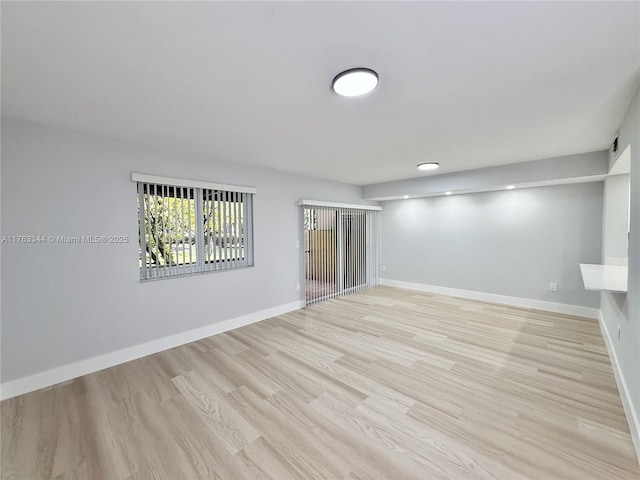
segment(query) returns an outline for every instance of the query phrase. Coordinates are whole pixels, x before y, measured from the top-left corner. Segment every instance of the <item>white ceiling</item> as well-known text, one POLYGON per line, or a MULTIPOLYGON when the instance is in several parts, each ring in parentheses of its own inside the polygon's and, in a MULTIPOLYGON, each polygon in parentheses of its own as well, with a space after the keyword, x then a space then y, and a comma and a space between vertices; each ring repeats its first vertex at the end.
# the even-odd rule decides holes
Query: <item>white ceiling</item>
POLYGON ((357 184, 364 184, 428 175, 415 169, 417 163, 434 160, 442 164, 437 174, 608 148, 640 78, 640 2, 508 2, 486 3, 376 2, 189 2, 19 3, 1 2, 2 77, 2 114, 120 138, 218 159, 259 165, 357 184), (339 71, 359 65, 375 69, 381 78, 377 89, 363 98, 341 98, 331 91, 330 82, 339 71))

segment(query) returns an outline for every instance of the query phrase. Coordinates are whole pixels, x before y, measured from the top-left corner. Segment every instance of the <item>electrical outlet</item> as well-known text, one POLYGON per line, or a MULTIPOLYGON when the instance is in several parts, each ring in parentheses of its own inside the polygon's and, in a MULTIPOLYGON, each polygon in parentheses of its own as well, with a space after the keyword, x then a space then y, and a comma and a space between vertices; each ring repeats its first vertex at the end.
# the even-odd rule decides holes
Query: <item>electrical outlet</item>
POLYGON ((386 267, 385 265, 381 265, 381 271, 384 272, 386 271, 386 267))
POLYGON ((553 282, 552 281, 549 285, 549 290, 553 292, 556 292, 558 287, 557 283, 553 282))
POLYGON ((300 248, 300 244, 299 241, 296 241, 296 249, 299 249, 300 248))
POLYGON ((296 283, 296 291, 300 291, 300 283, 296 283))

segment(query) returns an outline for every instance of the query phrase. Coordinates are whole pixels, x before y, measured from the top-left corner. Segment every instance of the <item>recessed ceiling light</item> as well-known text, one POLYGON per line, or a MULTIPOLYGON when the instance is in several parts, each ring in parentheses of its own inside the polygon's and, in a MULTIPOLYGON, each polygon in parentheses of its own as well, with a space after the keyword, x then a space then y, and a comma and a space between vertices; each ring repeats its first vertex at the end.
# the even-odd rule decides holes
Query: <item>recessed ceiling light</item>
POLYGON ((429 162, 425 163, 422 163, 417 165, 417 169, 424 171, 434 170, 438 168, 439 167, 439 163, 435 162, 429 162))
POLYGON ((360 96, 370 92, 378 86, 378 74, 373 70, 366 68, 354 68, 345 71, 339 74, 333 79, 332 86, 334 91, 339 95, 349 97, 360 96))
POLYGON ((446 193, 445 191, 445 195, 452 195, 452 192, 451 191, 447 191, 446 193))
POLYGON ((408 199, 409 197, 409 195, 404 195, 403 197, 404 199, 408 199))
POLYGON ((514 185, 510 185, 506 187, 507 190, 511 190, 516 188, 515 187, 514 185))

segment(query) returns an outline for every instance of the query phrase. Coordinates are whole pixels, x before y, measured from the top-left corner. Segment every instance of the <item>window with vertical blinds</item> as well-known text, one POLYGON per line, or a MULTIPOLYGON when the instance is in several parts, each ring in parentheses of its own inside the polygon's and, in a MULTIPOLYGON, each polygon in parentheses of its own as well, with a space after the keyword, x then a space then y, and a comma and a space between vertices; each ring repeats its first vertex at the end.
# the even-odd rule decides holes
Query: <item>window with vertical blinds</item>
POLYGON ((254 188, 210 183, 137 174, 133 174, 132 179, 137 183, 139 228, 139 257, 140 279, 145 280, 208 272, 222 271, 253 266, 253 195, 258 191, 254 188))
POLYGON ((305 297, 307 305, 350 293, 380 284, 379 217, 380 207, 357 206, 325 203, 302 199, 300 203, 302 212, 304 236, 305 270, 305 297))

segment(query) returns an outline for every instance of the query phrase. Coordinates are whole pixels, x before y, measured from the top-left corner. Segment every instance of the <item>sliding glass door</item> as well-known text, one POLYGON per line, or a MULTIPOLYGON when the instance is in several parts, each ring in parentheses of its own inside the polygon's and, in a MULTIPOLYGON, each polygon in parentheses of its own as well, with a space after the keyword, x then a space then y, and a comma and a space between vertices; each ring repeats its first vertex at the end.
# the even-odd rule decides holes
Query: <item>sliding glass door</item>
POLYGON ((302 211, 304 229, 305 279, 305 292, 306 304, 310 304, 379 284, 378 215, 379 211, 340 207, 304 205, 302 211))

